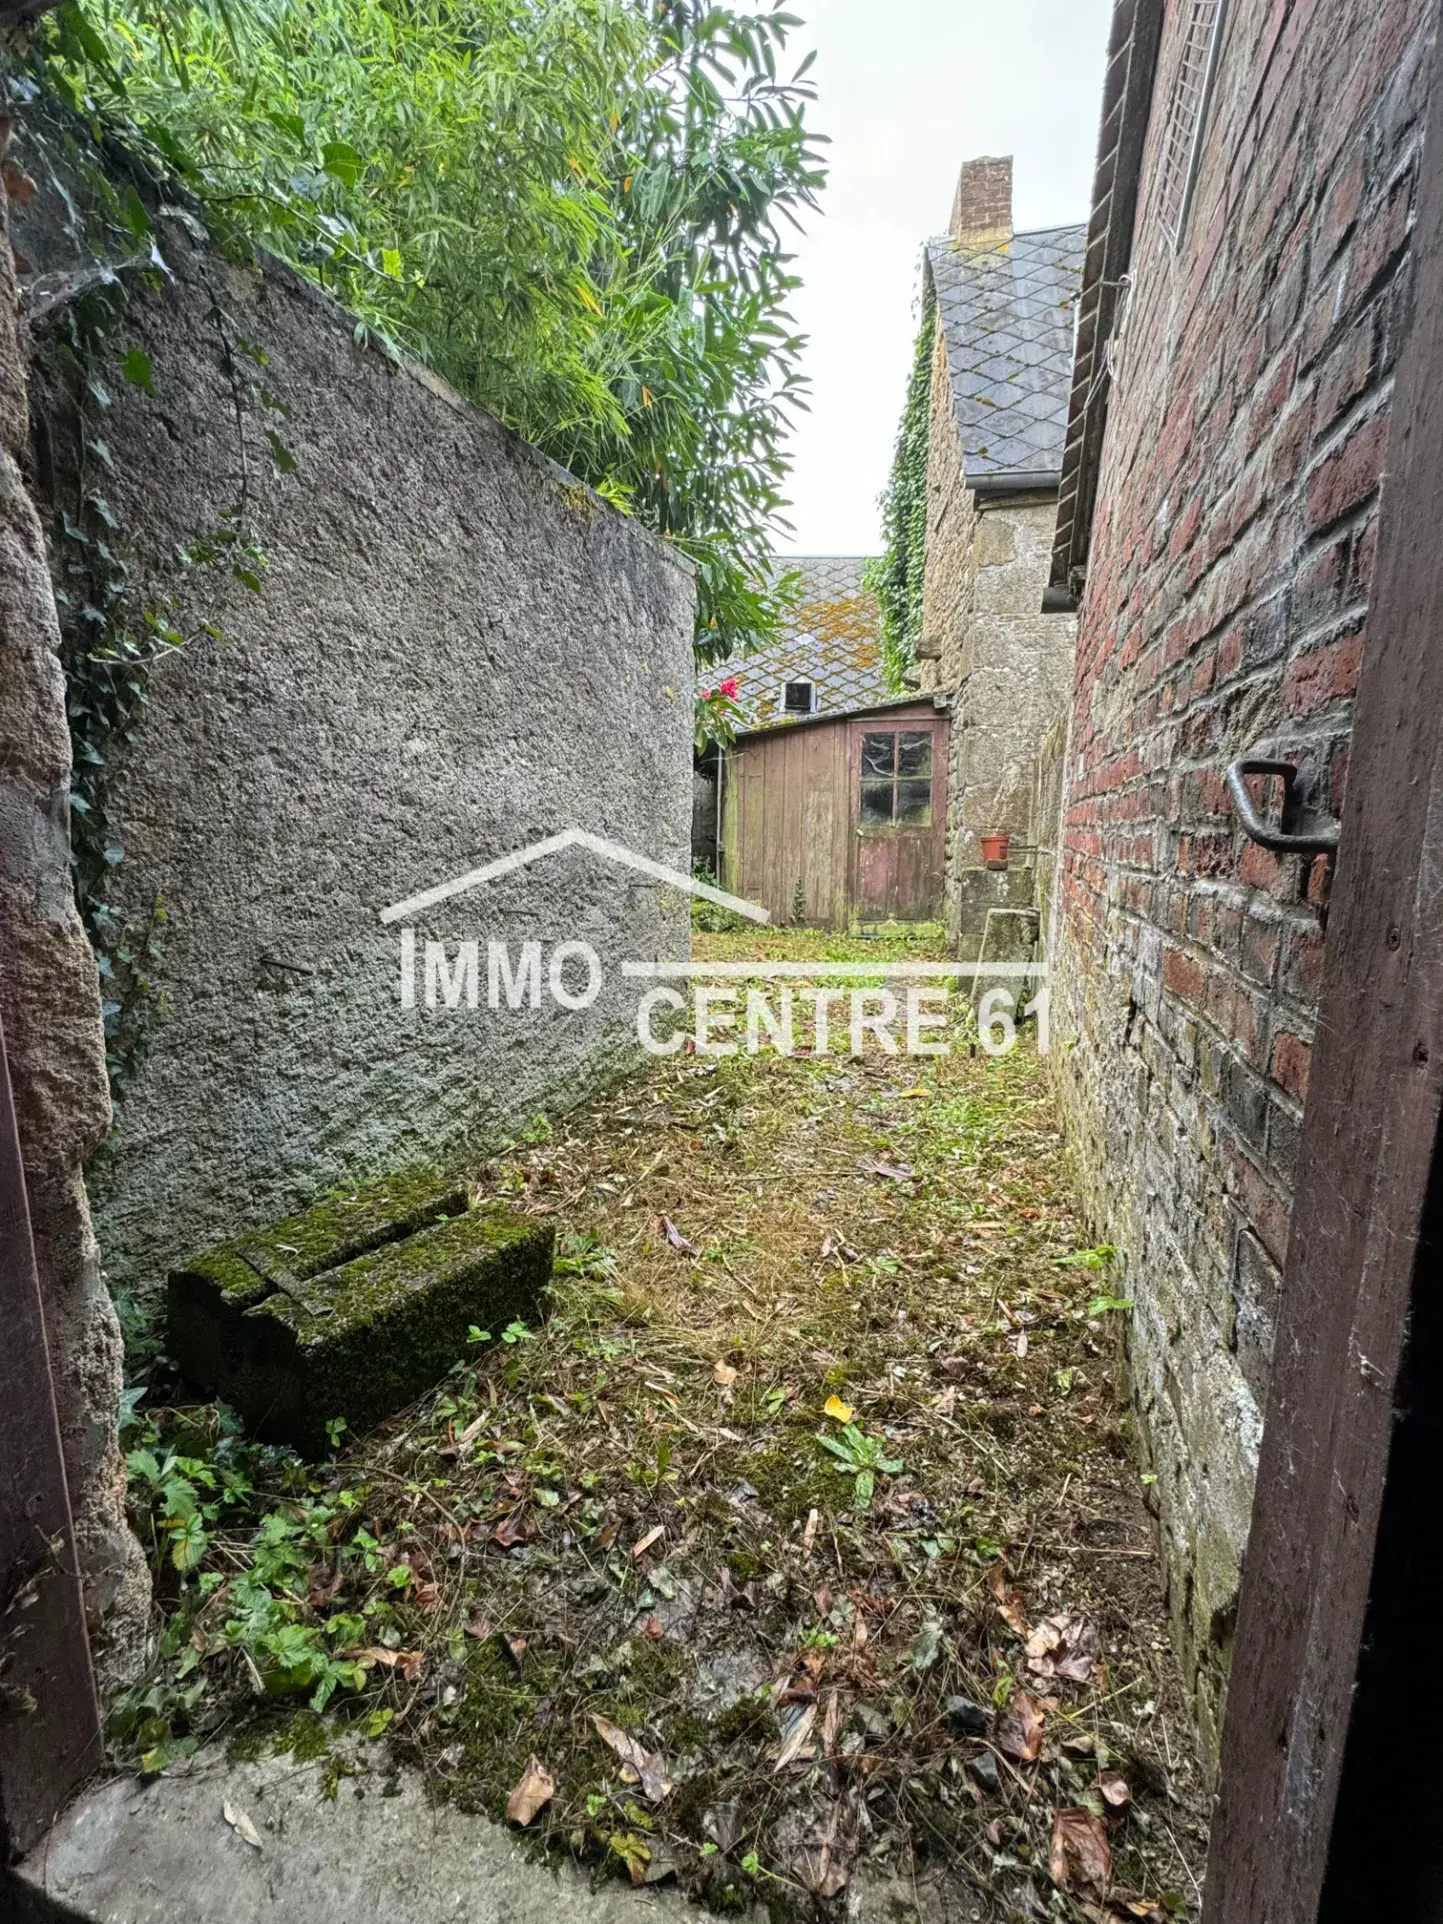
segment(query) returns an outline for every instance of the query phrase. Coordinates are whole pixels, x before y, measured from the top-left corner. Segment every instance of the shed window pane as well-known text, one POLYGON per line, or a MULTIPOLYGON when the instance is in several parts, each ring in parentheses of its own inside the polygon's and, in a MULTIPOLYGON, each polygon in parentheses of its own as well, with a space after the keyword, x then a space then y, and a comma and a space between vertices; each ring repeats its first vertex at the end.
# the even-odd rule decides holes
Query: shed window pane
POLYGON ((862 736, 861 763, 863 777, 891 777, 895 769, 896 736, 891 733, 867 733, 862 736))
POLYGON ((932 773, 932 736, 930 731, 904 732, 900 735, 898 763, 898 774, 902 777, 930 777, 932 773))
POLYGON ((897 785, 896 816, 898 823, 913 826, 928 826, 931 820, 931 780, 900 781, 897 785))
POLYGON ((861 800, 860 819, 863 824, 889 824, 893 818, 893 785, 890 779, 864 780, 861 787, 861 800))

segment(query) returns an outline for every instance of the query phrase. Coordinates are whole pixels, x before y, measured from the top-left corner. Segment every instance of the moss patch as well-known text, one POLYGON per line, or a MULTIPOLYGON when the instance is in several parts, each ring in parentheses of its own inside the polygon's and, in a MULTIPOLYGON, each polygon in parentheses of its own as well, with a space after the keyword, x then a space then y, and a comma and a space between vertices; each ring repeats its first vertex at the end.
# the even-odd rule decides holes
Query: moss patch
POLYGON ((551 1230, 496 1206, 466 1211, 466 1189, 430 1174, 408 1172, 220 1246, 169 1278, 170 1351, 187 1379, 233 1402, 256 1433, 314 1453, 324 1446, 326 1422, 342 1417, 353 1432, 364 1430, 414 1399, 465 1354, 471 1325, 504 1325, 537 1316, 551 1272, 551 1230))

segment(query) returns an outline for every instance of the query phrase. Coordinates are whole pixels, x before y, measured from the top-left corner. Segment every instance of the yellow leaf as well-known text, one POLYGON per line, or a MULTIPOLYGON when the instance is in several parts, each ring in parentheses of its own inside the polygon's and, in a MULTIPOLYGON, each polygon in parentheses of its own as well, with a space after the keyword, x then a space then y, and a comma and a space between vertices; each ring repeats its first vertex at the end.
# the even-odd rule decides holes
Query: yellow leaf
POLYGON ((905 1100, 909 1099, 924 1098, 928 1093, 927 1089, 921 1086, 917 1086, 901 1091, 899 1099, 905 1100))
POLYGON ((854 1417, 854 1409, 834 1393, 828 1399, 824 1407, 825 1413, 843 1425, 850 1423, 854 1417))
POLYGON ((581 286, 579 291, 583 304, 592 312, 599 316, 602 314, 602 309, 588 288, 581 286))

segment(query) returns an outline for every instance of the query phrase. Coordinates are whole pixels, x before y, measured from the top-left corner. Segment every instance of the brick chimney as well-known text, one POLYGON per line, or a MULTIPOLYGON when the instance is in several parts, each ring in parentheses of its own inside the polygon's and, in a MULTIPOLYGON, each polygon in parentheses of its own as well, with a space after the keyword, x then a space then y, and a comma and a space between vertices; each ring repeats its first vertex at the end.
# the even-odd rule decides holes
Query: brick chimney
POLYGON ((949 231, 955 243, 961 248, 979 248, 995 246, 1012 238, 1012 192, 1013 158, 1005 157, 978 157, 965 162, 961 170, 953 205, 949 231))

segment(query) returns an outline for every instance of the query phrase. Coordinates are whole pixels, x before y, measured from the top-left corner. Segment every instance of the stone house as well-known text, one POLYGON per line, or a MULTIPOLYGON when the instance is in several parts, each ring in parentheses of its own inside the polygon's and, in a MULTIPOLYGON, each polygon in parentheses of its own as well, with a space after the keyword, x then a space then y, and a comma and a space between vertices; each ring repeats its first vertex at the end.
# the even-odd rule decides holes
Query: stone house
POLYGON ((952 941, 975 953, 992 910, 1032 910, 1039 892, 1035 850, 1050 838, 1034 805, 1040 746, 1066 712, 1076 621, 1046 597, 1071 381, 1074 314, 1087 232, 1082 226, 1017 233, 1012 224, 1012 158, 973 159, 962 167, 947 234, 926 243, 924 310, 934 313, 922 622, 918 651, 921 688, 945 697, 952 711, 947 832, 946 924, 952 941), (1012 837, 1010 866, 987 866, 978 839, 993 832, 1012 837))
POLYGON ((1228 787, 1229 765, 1255 755, 1293 764, 1302 819, 1322 822, 1342 812, 1359 672, 1373 646, 1368 629, 1397 354, 1410 314, 1415 206, 1436 9, 1419 1, 1310 0, 1296 6, 1119 0, 1114 17, 1050 598, 1078 609, 1080 627, 1063 785, 1062 861, 1052 946, 1054 1028, 1076 1042, 1052 1058, 1097 1233, 1117 1245, 1125 1266, 1131 1382, 1198 1721, 1216 1744, 1232 1650, 1314 1043, 1335 865, 1328 854, 1265 847, 1249 836, 1228 787))

